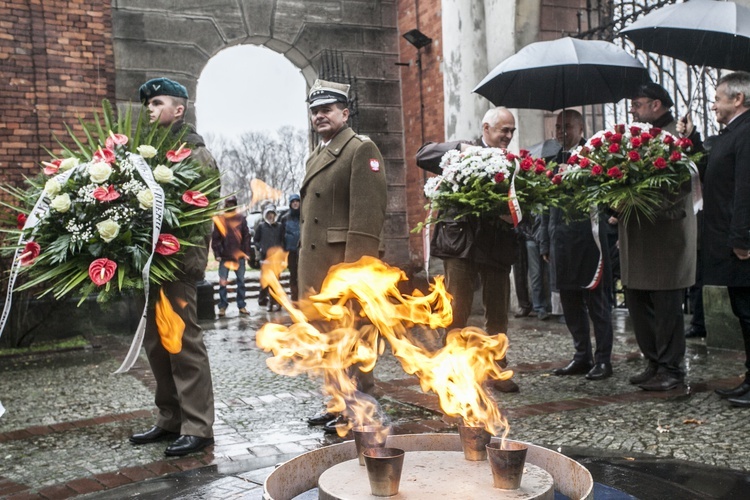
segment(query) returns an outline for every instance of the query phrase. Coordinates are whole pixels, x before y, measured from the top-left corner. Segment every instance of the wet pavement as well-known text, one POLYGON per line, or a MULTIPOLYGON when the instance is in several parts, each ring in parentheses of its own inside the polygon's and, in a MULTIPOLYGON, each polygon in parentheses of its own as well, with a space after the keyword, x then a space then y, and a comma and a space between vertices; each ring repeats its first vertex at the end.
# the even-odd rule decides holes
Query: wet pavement
MULTIPOLYGON (((262 482, 279 462, 340 439, 325 436, 319 427, 308 427, 305 418, 321 410, 323 402, 317 381, 276 375, 264 365, 269 355, 255 345, 255 330, 268 321, 289 323, 286 313, 267 313, 250 299, 251 316, 241 317, 233 304, 224 318, 202 322, 212 367, 216 401, 215 445, 207 451, 180 458, 164 457, 164 444, 133 446, 126 441, 129 435, 153 425, 153 382, 144 354, 129 374, 112 375, 126 353, 130 337, 100 332, 86 349, 0 358, 0 400, 7 411, 0 419, 0 497, 13 499, 74 497, 95 498, 262 498, 262 482)), ((627 382, 644 367, 625 310, 617 309, 613 320, 616 334, 613 356, 614 377, 593 383, 580 376, 554 377, 549 370, 566 365, 572 356, 572 341, 565 327, 554 318, 543 322, 535 318, 510 319, 508 360, 522 391, 516 394, 494 393, 511 424, 510 438, 551 447, 585 464, 597 482, 596 498, 742 498, 750 491, 750 410, 733 408, 713 393, 713 388, 735 386, 744 372, 742 352, 707 348, 703 339, 689 339, 686 362, 688 388, 661 393, 644 392, 627 382)), ((456 432, 453 424, 440 413, 435 395, 422 393, 416 379, 404 373, 398 362, 387 350, 375 368, 378 398, 399 433, 456 432)))

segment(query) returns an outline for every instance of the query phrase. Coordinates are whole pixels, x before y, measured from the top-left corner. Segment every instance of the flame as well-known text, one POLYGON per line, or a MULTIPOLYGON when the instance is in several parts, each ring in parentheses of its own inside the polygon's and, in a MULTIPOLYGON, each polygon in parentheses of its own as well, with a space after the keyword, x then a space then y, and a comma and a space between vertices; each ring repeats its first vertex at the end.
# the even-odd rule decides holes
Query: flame
MULTIPOLYGON (((157 302, 155 308, 155 318, 158 331, 163 346, 170 354, 176 354, 180 352, 182 348, 182 337, 185 328, 185 324, 181 317, 175 312, 170 302, 161 288, 160 290, 160 298, 157 302)), ((177 305, 184 307, 184 301, 177 305)))
POLYGON ((272 187, 260 179, 255 178, 250 181, 250 189, 252 193, 251 205, 254 206, 262 201, 268 200, 277 201, 282 199, 283 195, 282 191, 272 187))
POLYGON ((271 293, 290 313, 293 323, 290 327, 269 322, 259 330, 256 339, 258 346, 274 354, 266 363, 276 373, 294 376, 304 373, 323 378, 324 392, 331 397, 327 405, 328 411, 344 413, 349 419, 348 427, 338 429, 343 436, 352 426, 381 424, 377 402, 358 391, 349 373, 357 365, 364 371, 372 370, 387 341, 406 372, 419 377, 422 390, 436 392, 445 414, 463 418, 466 425, 481 426, 494 435, 508 432, 508 423, 483 385, 488 379, 509 379, 514 373, 500 369, 497 361, 505 357, 508 344, 505 334, 490 335, 478 328, 470 327, 449 331, 445 347, 433 352, 415 340, 411 330, 419 328, 433 330, 451 325, 452 319, 450 300, 441 276, 436 277, 427 296, 415 290, 412 295, 402 295, 397 285, 407 279, 403 272, 372 257, 364 257, 355 263, 346 263, 331 267, 319 293, 299 302, 299 310, 287 299, 277 278, 284 252, 269 252, 268 262, 262 267, 261 284, 270 286, 271 293))

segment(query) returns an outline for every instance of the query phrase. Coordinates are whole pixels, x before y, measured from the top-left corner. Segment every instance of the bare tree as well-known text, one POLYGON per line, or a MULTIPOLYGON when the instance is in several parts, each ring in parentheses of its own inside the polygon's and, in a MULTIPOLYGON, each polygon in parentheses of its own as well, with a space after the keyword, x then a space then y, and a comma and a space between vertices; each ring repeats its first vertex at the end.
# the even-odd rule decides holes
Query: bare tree
POLYGON ((237 193, 239 203, 249 206, 252 198, 250 183, 253 179, 258 179, 282 193, 285 200, 290 194, 298 192, 304 176, 304 162, 309 150, 307 130, 284 125, 276 133, 260 132, 246 132, 235 139, 208 134, 206 138, 208 147, 216 159, 222 172, 222 190, 223 194, 237 193))

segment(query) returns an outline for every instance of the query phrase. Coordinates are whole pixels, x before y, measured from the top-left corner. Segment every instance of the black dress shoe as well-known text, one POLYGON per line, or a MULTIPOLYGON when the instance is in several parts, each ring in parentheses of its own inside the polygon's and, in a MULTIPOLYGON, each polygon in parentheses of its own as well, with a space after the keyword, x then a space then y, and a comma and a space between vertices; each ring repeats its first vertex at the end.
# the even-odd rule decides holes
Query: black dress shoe
POLYGON ((166 440, 173 440, 180 435, 177 433, 168 431, 157 426, 153 426, 152 428, 142 433, 133 434, 128 440, 133 444, 146 444, 166 440))
POLYGON ((340 414, 332 420, 326 423, 323 427, 324 433, 329 434, 338 434, 338 429, 341 428, 345 429, 348 425, 348 419, 343 415, 340 414))
POLYGON ((746 408, 750 408, 750 392, 748 392, 743 395, 737 397, 729 398, 728 401, 732 406, 746 408))
POLYGON ((611 377, 613 373, 612 367, 610 363, 596 363, 592 369, 586 374, 585 378, 589 380, 602 380, 611 377))
POLYGON ((634 385, 638 385, 647 382, 652 379, 656 375, 658 370, 658 366, 649 364, 644 371, 640 373, 629 378, 629 383, 634 385))
POLYGON ((182 435, 166 448, 165 455, 170 456, 181 456, 196 452, 214 444, 214 437, 203 437, 186 435, 182 435))
POLYGON ((702 338, 706 337, 706 330, 701 328, 698 328, 694 326, 690 326, 685 332, 685 338, 702 338))
POLYGON ((740 385, 729 389, 716 389, 715 392, 718 395, 723 398, 737 398, 745 395, 750 393, 750 385, 747 381, 743 381, 740 385))
POLYGON ((562 368, 553 369, 552 374, 559 376, 576 375, 586 374, 592 369, 593 365, 591 362, 572 360, 566 367, 562 368))
POLYGON ((529 316, 532 311, 532 308, 528 307, 523 307, 525 308, 522 308, 517 312, 514 315, 515 318, 520 318, 529 316))
POLYGON ((307 419, 308 424, 315 426, 320 425, 324 425, 329 422, 335 419, 339 415, 337 414, 324 411, 319 413, 314 416, 307 419))
POLYGON ((640 388, 647 391, 668 391, 684 385, 684 379, 680 377, 664 372, 662 373, 658 373, 652 378, 650 380, 639 385, 640 388))

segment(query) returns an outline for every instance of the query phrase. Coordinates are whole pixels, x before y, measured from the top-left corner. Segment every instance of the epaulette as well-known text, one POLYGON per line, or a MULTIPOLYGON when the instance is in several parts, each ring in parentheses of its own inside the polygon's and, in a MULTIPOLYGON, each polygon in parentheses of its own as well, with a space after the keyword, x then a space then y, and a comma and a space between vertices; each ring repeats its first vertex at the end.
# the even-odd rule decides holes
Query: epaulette
POLYGON ((358 133, 355 137, 364 142, 365 141, 371 141, 371 140, 368 136, 359 134, 358 133))

